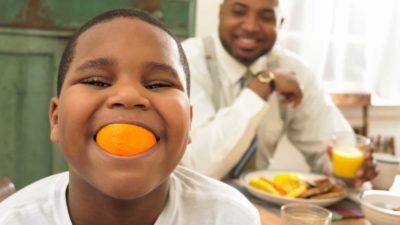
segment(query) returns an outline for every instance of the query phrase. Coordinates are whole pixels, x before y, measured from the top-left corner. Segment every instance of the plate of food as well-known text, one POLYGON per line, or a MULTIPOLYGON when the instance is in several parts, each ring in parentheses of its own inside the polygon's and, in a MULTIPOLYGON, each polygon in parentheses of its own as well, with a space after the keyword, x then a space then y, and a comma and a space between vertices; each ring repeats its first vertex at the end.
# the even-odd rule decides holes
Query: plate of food
POLYGON ((262 170, 258 171, 255 171, 244 174, 240 179, 250 194, 269 202, 280 205, 293 202, 302 203, 309 203, 321 206, 329 206, 341 200, 347 196, 346 189, 341 185, 325 175, 311 173, 307 173, 287 171, 281 171, 262 170))

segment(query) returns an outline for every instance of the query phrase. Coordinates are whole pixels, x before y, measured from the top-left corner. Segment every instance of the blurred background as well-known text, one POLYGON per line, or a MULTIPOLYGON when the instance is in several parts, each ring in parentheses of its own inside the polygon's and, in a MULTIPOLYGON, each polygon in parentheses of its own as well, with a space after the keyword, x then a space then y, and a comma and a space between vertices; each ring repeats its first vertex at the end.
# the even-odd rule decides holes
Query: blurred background
MULTIPOLYGON (((368 136, 372 138, 376 151, 394 154, 400 157, 400 33, 400 0, 384 0, 380 1, 364 0, 280 0, 280 14, 286 19, 279 31, 278 44, 291 50, 299 55, 324 84, 327 91, 357 132, 368 136)), ((217 32, 219 5, 223 0, 197 0, 195 36, 204 36, 217 32)), ((287 164, 301 171, 309 171, 308 167, 300 155, 284 136, 279 147, 285 150, 278 150, 270 167, 286 170, 287 164), (297 156, 288 158, 288 154, 297 156)))
MULTIPOLYGON (((74 30, 85 21, 101 12, 115 8, 142 8, 163 21, 182 40, 191 36, 206 36, 217 31, 219 5, 223 0, 103 0, 89 1, 71 0, 67 1, 55 0, 0 0, 0 177, 9 177, 15 184, 18 189, 42 177, 58 172, 66 170, 66 165, 58 149, 49 140, 48 106, 50 98, 55 94, 57 68, 64 45, 74 30)), ((400 155, 400 62, 400 2, 396 0, 383 0, 378 2, 370 0, 281 0, 281 14, 286 17, 285 23, 280 30, 278 42, 300 55, 326 86, 327 90, 357 132, 362 133, 374 138, 378 150, 400 155)), ((276 155, 271 167, 282 168, 289 164, 307 172, 307 166, 302 158, 284 137, 280 146, 283 150, 276 155), (287 160, 286 154, 298 155, 287 160)))

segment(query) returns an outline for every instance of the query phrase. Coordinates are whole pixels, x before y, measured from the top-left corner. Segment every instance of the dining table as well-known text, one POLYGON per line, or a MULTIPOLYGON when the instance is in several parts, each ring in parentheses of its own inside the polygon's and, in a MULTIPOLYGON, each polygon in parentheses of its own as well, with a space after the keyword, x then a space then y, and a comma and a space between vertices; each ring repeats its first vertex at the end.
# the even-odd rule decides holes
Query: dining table
MULTIPOLYGON (((270 211, 264 207, 257 204, 258 203, 253 203, 253 204, 258 210, 260 214, 261 220, 261 224, 264 225, 278 225, 280 224, 280 220, 279 215, 270 211)), ((353 219, 345 219, 338 221, 334 221, 330 224, 332 225, 371 225, 371 224, 367 219, 363 218, 355 218, 353 219)))
MULTIPOLYGON (((256 208, 259 212, 261 219, 261 225, 280 225, 280 206, 269 203, 252 195, 248 192, 246 190, 241 180, 240 179, 236 179, 227 181, 227 183, 234 187, 243 193, 256 208)), ((359 195, 354 193, 347 198, 341 201, 348 201, 355 205, 352 207, 356 207, 355 211, 360 211, 358 212, 362 215, 358 215, 353 218, 332 219, 331 225, 372 225, 372 223, 370 222, 363 216, 360 204, 357 199, 359 195)), ((400 174, 398 174, 395 179, 392 188, 389 190, 394 191, 398 191, 400 195, 400 174)), ((369 181, 366 185, 368 190, 372 188, 369 181)), ((342 204, 339 201, 338 205, 342 204)))

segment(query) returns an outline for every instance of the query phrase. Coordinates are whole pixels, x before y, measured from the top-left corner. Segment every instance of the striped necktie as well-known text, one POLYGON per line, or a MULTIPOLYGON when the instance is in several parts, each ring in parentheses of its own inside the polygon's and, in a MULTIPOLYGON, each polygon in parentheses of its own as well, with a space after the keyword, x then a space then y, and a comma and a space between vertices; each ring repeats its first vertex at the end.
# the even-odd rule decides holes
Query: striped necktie
MULTIPOLYGON (((227 176, 233 178, 238 178, 245 168, 248 163, 252 160, 256 151, 257 146, 256 137, 254 137, 248 148, 239 161, 230 172, 227 176)), ((254 75, 248 67, 245 73, 239 80, 241 90, 247 85, 249 78, 254 75)))
POLYGON ((253 74, 249 68, 247 68, 244 74, 239 80, 240 85, 240 89, 242 89, 246 86, 248 81, 251 76, 253 76, 253 74))

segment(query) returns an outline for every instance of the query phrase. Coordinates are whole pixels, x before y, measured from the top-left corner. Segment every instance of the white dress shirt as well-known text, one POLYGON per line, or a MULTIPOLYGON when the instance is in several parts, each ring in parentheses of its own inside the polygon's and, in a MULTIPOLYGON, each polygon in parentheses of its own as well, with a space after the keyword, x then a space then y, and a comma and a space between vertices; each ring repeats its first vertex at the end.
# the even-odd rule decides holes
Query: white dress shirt
POLYGON ((304 156, 313 172, 330 173, 330 161, 326 152, 326 148, 333 131, 351 130, 350 126, 325 92, 317 79, 298 57, 286 50, 275 46, 271 52, 255 61, 249 68, 254 74, 269 66, 290 69, 295 72, 298 81, 303 89, 303 98, 301 104, 294 109, 291 105, 280 107, 278 94, 273 93, 267 102, 262 99, 250 89, 246 88, 241 90, 239 81, 247 68, 228 54, 223 47, 217 35, 213 35, 216 58, 221 85, 217 87, 214 86, 207 67, 202 38, 191 38, 183 42, 183 47, 187 56, 191 72, 191 100, 193 107, 193 119, 191 136, 192 140, 181 163, 188 167, 215 178, 221 179, 230 171, 243 155, 253 138, 257 133, 257 143, 256 164, 257 168, 267 168, 270 160, 281 137, 285 133, 293 144, 304 156), (221 97, 220 105, 215 105, 211 97, 216 90, 221 97))
MULTIPOLYGON (((178 166, 175 171, 171 174, 168 201, 159 217, 154 225, 201 225, 205 224, 210 225, 241 225, 245 224, 254 225, 260 225, 260 217, 256 209, 239 191, 228 185, 194 172, 185 168, 178 166)), ((42 179, 26 187, 0 203, 0 225, 72 225, 68 210, 66 198, 66 192, 68 185, 68 173, 66 172, 42 179)))

